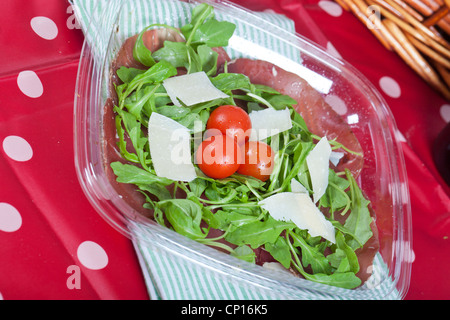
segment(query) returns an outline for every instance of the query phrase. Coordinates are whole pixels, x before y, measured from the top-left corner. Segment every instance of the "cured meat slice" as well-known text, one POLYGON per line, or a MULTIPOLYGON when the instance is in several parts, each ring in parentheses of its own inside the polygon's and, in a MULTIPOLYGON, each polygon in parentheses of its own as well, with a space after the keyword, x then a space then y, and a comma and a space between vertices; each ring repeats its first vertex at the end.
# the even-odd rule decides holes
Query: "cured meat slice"
POLYGON ((309 130, 316 135, 321 136, 326 136, 328 140, 335 140, 343 145, 354 153, 345 151, 343 156, 336 168, 339 172, 347 167, 355 177, 358 176, 363 166, 363 153, 361 145, 349 126, 340 115, 336 113, 330 105, 326 103, 321 94, 312 87, 306 81, 296 74, 285 70, 269 62, 261 60, 254 60, 246 58, 242 58, 231 61, 228 65, 228 72, 233 73, 242 73, 249 77, 250 81, 255 84, 259 84, 269 86, 283 94, 288 95, 298 102, 294 107, 297 112, 303 117, 309 130))

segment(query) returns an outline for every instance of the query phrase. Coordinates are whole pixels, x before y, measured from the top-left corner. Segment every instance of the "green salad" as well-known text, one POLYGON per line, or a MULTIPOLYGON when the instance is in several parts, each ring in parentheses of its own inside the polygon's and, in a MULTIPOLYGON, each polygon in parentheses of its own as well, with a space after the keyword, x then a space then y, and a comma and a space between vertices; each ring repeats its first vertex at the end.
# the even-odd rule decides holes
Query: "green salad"
MULTIPOLYGON (((110 163, 119 183, 134 184, 146 199, 145 208, 153 210, 155 222, 200 243, 226 251, 238 258, 252 263, 256 261, 255 249, 262 248, 284 267, 308 280, 324 284, 346 288, 357 288, 362 282, 356 275, 360 268, 356 252, 372 237, 369 203, 349 170, 338 172, 326 167, 326 185, 319 199, 314 199, 315 188, 312 173, 313 152, 320 143, 333 152, 338 151, 353 152, 337 141, 329 141, 310 132, 301 116, 293 107, 297 101, 269 87, 251 83, 248 77, 242 74, 227 72, 227 64, 218 66, 218 54, 213 48, 226 47, 236 25, 229 22, 216 20, 213 8, 205 3, 193 8, 191 22, 179 28, 161 24, 150 25, 139 34, 133 52, 134 59, 147 67, 143 69, 120 67, 116 72, 121 81, 115 88, 118 99, 114 109, 119 149, 124 161, 110 163), (240 173, 239 168, 225 177, 206 174, 196 160, 196 155, 205 138, 208 122, 214 110, 222 106, 238 106, 249 115, 266 110, 288 114, 289 127, 259 141, 271 147, 270 170, 264 179, 240 173), (163 125, 158 119, 167 119, 167 123, 175 122, 188 133, 190 167, 194 170, 194 178, 177 180, 158 173, 157 159, 170 163, 169 154, 152 154, 152 124, 163 125), (168 93, 167 80, 179 76, 182 68, 184 76, 202 73, 220 93, 220 97, 188 105, 168 93), (186 39, 182 42, 165 41, 164 46, 152 52, 144 44, 143 38, 146 31, 167 27, 186 39), (343 225, 335 217, 347 215, 343 225), (320 230, 331 230, 331 236, 324 236, 320 230), (211 237, 211 230, 219 231, 220 236, 211 237), (279 212, 284 209, 294 208, 293 212, 279 212)), ((164 148, 164 141, 159 141, 159 147, 164 148)))

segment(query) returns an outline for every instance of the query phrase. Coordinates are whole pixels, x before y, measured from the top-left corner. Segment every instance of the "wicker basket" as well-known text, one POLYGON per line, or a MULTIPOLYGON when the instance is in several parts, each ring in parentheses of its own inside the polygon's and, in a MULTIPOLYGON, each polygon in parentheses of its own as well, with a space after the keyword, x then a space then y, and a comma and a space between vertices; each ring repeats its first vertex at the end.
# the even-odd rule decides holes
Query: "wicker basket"
POLYGON ((416 72, 428 83, 442 94, 444 98, 450 101, 450 0, 334 0, 346 10, 352 12, 359 20, 365 24, 368 28, 388 50, 394 51, 416 72))

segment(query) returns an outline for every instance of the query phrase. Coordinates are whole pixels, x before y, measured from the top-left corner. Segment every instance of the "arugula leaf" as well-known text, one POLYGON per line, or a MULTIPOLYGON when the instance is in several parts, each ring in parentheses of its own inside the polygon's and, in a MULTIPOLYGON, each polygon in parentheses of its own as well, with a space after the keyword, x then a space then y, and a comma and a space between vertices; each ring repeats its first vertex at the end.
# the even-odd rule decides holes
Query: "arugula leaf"
POLYGON ((347 272, 337 272, 329 274, 325 273, 317 273, 311 274, 305 271, 305 270, 301 263, 293 245, 288 241, 288 244, 293 255, 294 259, 292 260, 292 264, 303 277, 308 280, 323 284, 335 286, 350 289, 356 288, 361 284, 361 280, 357 277, 355 273, 349 271, 347 272))
MULTIPOLYGON (((152 182, 154 183, 142 184, 137 184, 138 188, 143 191, 144 195, 147 195, 147 193, 153 195, 160 201, 165 200, 173 198, 172 197, 169 191, 164 184, 156 182, 152 182)), ((153 206, 152 209, 154 209, 153 206)))
POLYGON ((202 219, 202 209, 194 201, 187 199, 172 199, 168 200, 160 201, 157 205, 160 209, 164 211, 167 219, 176 232, 194 240, 207 238, 207 233, 204 233, 200 226, 202 219))
POLYGON ((254 102, 248 102, 247 105, 247 109, 249 114, 254 111, 260 111, 264 109, 264 108, 259 105, 258 103, 254 102))
POLYGON ((265 244, 265 250, 269 252, 272 256, 275 259, 279 262, 287 269, 290 267, 292 258, 290 250, 285 238, 281 237, 278 237, 274 243, 269 242, 265 244))
POLYGON ((186 69, 188 74, 202 71, 202 64, 201 60, 199 56, 192 46, 188 46, 187 48, 188 64, 186 69))
POLYGON ((292 229, 296 226, 293 223, 289 222, 280 221, 276 220, 269 216, 267 220, 263 221, 256 221, 251 223, 245 224, 241 227, 237 228, 226 236, 225 239, 231 243, 238 245, 247 244, 255 249, 263 245, 268 242, 270 243, 274 243, 282 232, 287 229, 292 229))
POLYGON ((141 87, 145 84, 152 84, 157 82, 161 82, 164 80, 177 74, 177 70, 173 65, 166 61, 162 60, 155 64, 150 68, 143 73, 139 74, 132 79, 128 84, 126 88, 124 93, 124 97, 127 97, 132 92, 137 89, 141 87))
POLYGON ((256 254, 255 253, 250 247, 246 245, 244 245, 237 247, 231 254, 231 255, 240 259, 251 263, 255 263, 256 258, 256 254))
MULTIPOLYGON (((136 153, 138 159, 143 168, 147 169, 148 171, 147 158, 149 155, 149 151, 146 151, 146 146, 148 142, 148 138, 143 134, 141 124, 137 117, 130 113, 115 107, 114 109, 119 115, 129 136, 136 153)), ((124 143, 122 140, 119 142, 124 143)))
POLYGON ((139 62, 145 66, 150 67, 154 65, 155 61, 152 56, 152 52, 146 47, 143 41, 143 37, 144 33, 152 26, 149 26, 140 32, 136 40, 133 50, 133 58, 138 62, 139 62))
POLYGON ((123 83, 127 83, 134 79, 136 76, 145 72, 145 70, 133 68, 131 66, 130 68, 123 66, 122 66, 116 71, 119 78, 123 83))
POLYGON ((182 67, 188 67, 188 56, 187 47, 184 42, 179 42, 165 41, 164 46, 156 51, 152 54, 153 58, 158 61, 166 61, 173 65, 175 68, 182 67))
POLYGON ((134 92, 128 97, 124 101, 123 106, 141 122, 142 122, 142 117, 141 113, 145 105, 151 98, 159 88, 160 84, 155 85, 148 85, 144 87, 140 90, 134 92))
POLYGON ((300 171, 302 167, 306 162, 306 158, 310 151, 314 148, 314 144, 310 142, 301 142, 301 148, 298 149, 298 154, 297 152, 294 156, 294 161, 295 161, 290 171, 285 178, 282 185, 282 189, 285 190, 290 186, 291 179, 296 177, 300 171))
POLYGON ((150 67, 154 65, 155 61, 150 50, 146 47, 144 43, 143 38, 144 33, 152 28, 157 27, 161 27, 170 29, 175 32, 179 33, 178 29, 168 25, 164 24, 155 23, 145 28, 139 33, 133 48, 133 58, 138 62, 139 62, 145 66, 150 67))
POLYGON ((159 183, 165 186, 167 186, 173 183, 173 181, 164 177, 160 177, 155 174, 140 168, 134 165, 127 164, 123 164, 120 162, 114 162, 110 165, 114 172, 117 177, 117 181, 123 183, 135 184, 139 185, 143 185, 155 183, 159 183))
MULTIPOLYGON (((346 192, 345 191, 351 184, 345 179, 339 176, 331 169, 329 169, 328 184, 325 194, 320 198, 319 203, 320 206, 326 207, 332 209, 329 211, 334 212, 343 208, 350 205, 351 201, 346 192)), ((341 213, 345 214, 346 212, 341 213)))
POLYGON ((254 88, 255 88, 253 93, 259 94, 260 95, 263 93, 273 94, 276 95, 281 94, 280 92, 271 87, 265 85, 259 84, 254 84, 254 88))
POLYGON ((265 104, 269 107, 273 108, 277 110, 285 109, 286 107, 290 107, 293 111, 292 106, 297 105, 297 101, 289 96, 281 94, 280 92, 270 87, 263 85, 257 84, 253 84, 251 92, 254 96, 254 99, 258 100, 261 103, 265 104))
POLYGON ((291 106, 297 104, 297 101, 290 97, 290 96, 279 94, 261 94, 262 98, 269 102, 272 107, 277 110, 282 110, 289 106, 291 106))
POLYGON ((173 105, 166 105, 159 107, 156 111, 160 114, 170 118, 174 120, 177 120, 182 118, 191 112, 189 108, 184 107, 180 107, 173 105))
POLYGON ((224 92, 229 92, 233 90, 243 89, 246 90, 251 90, 251 85, 250 81, 248 77, 242 74, 232 73, 221 73, 216 76, 211 78, 211 82, 215 87, 224 92))
POLYGON ((125 139, 125 131, 122 126, 122 119, 120 116, 116 116, 115 119, 116 128, 117 134, 119 138, 118 145, 120 153, 125 160, 135 163, 139 163, 139 159, 137 155, 134 153, 128 151, 127 148, 127 143, 125 139))
POLYGON ((337 272, 330 275, 321 273, 309 274, 303 271, 302 275, 308 280, 323 284, 339 287, 347 289, 353 289, 357 287, 361 284, 361 280, 352 272, 345 272, 343 273, 337 272))
POLYGON ((231 185, 219 186, 215 183, 213 182, 208 185, 208 186, 205 190, 205 194, 207 198, 214 202, 216 204, 224 204, 229 203, 235 198, 238 193, 231 185))
POLYGON ((200 114, 191 112, 191 113, 186 114, 185 116, 179 119, 178 118, 178 122, 187 128, 192 132, 194 133, 194 126, 196 122, 200 122, 201 120, 200 114))
POLYGON ((200 60, 201 66, 201 70, 202 70, 209 76, 216 74, 217 70, 218 53, 210 48, 209 46, 205 45, 202 45, 198 46, 197 51, 200 60))
POLYGON ((190 36, 191 44, 194 45, 198 45, 205 44, 210 47, 220 47, 227 46, 229 38, 232 36, 236 27, 235 24, 225 21, 217 21, 216 19, 212 18, 198 27, 190 36))
POLYGON ((337 250, 340 250, 345 254, 346 264, 348 264, 348 270, 356 274, 360 269, 360 268, 357 256, 354 250, 347 244, 343 235, 341 232, 337 232, 336 235, 336 242, 337 250))
POLYGON ((291 132, 294 134, 299 134, 301 137, 303 141, 312 141, 312 134, 309 130, 302 116, 297 112, 293 109, 291 109, 291 118, 293 125, 293 129, 292 127, 291 132))
POLYGON ((228 230, 229 232, 233 231, 238 228, 242 227, 243 225, 257 221, 258 217, 253 215, 243 214, 239 212, 232 210, 218 210, 217 212, 208 214, 204 216, 204 218, 212 228, 221 230, 223 231, 228 230))
POLYGON ((200 198, 205 190, 207 186, 207 184, 205 180, 198 178, 197 178, 187 184, 189 184, 190 191, 197 197, 200 198))
POLYGON ((350 239, 347 243, 354 249, 361 247, 372 237, 373 233, 370 226, 372 219, 368 206, 370 201, 364 198, 362 192, 350 171, 347 169, 345 170, 347 178, 350 183, 350 189, 349 194, 351 201, 351 211, 343 226, 352 233, 354 239, 350 239))
POLYGON ((337 272, 347 272, 351 271, 350 269, 350 265, 346 254, 343 249, 336 248, 335 252, 331 254, 328 255, 327 258, 329 260, 330 264, 336 271, 337 272))
POLYGON ((293 239, 293 245, 300 248, 301 250, 302 263, 305 266, 311 265, 311 267, 314 273, 318 273, 331 274, 331 267, 328 260, 324 255, 323 251, 319 250, 319 246, 312 246, 307 243, 303 237, 299 236, 294 232, 289 232, 289 234, 293 239))
POLYGON ((202 3, 192 8, 191 22, 181 27, 180 29, 185 38, 188 46, 192 40, 191 37, 203 22, 209 18, 214 17, 214 8, 206 3, 202 3))

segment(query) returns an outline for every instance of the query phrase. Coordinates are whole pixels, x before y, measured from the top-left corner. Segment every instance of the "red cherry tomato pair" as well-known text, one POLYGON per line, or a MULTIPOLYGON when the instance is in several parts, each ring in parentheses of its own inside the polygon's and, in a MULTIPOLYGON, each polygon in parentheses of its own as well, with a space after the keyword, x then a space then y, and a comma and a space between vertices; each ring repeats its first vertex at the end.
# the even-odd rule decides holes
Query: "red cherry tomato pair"
POLYGON ((272 170, 274 158, 274 154, 270 146, 263 142, 257 141, 249 141, 251 126, 251 122, 247 113, 242 109, 236 106, 225 105, 217 108, 212 112, 206 126, 206 134, 207 138, 202 142, 197 151, 196 158, 197 163, 202 172, 211 178, 222 179, 227 177, 237 172, 241 174, 254 177, 262 181, 266 181, 270 176, 272 170))

